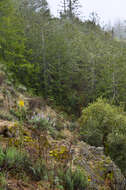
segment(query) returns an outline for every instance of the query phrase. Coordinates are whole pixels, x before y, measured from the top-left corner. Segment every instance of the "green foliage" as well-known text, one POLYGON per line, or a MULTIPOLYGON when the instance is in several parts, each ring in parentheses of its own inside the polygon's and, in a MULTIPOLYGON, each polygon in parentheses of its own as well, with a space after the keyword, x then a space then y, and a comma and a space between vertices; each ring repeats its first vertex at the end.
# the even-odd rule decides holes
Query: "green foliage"
POLYGON ((65 190, 73 190, 73 185, 72 176, 72 172, 69 168, 64 174, 64 171, 63 170, 59 170, 58 173, 58 175, 61 181, 61 183, 64 187, 65 190))
POLYGON ((95 102, 91 104, 86 108, 83 110, 82 115, 79 121, 81 126, 80 131, 80 135, 83 140, 91 144, 91 145, 100 146, 104 146, 104 149, 105 153, 111 157, 124 173, 126 173, 126 166, 125 168, 126 162, 126 156, 125 152, 126 146, 126 116, 122 109, 108 104, 106 100, 100 98, 95 102))
POLYGON ((5 164, 8 169, 8 170, 13 169, 18 171, 24 169, 26 169, 28 167, 29 163, 27 154, 23 152, 18 151, 15 147, 10 147, 6 149, 5 156, 5 161, 4 159, 5 164))
POLYGON ((0 26, 1 30, 0 41, 0 55, 2 62, 7 68, 6 73, 11 80, 18 86, 19 82, 28 87, 29 91, 38 95, 43 95, 45 99, 50 99, 57 106, 61 106, 66 111, 71 114, 75 114, 79 116, 81 111, 81 107, 88 105, 89 102, 96 100, 97 97, 102 96, 111 99, 116 103, 125 102, 126 98, 125 96, 126 90, 125 88, 126 84, 125 74, 126 76, 126 57, 125 53, 126 47, 125 43, 114 40, 112 35, 110 32, 106 32, 102 30, 97 22, 97 15, 92 14, 91 20, 83 22, 74 16, 71 21, 69 15, 68 17, 52 18, 49 10, 47 0, 35 3, 33 0, 30 4, 28 0, 17 1, 1 0, 0 5, 1 19, 0 26), (39 7, 38 11, 35 10, 39 7))
MULTIPOLYGON (((121 101, 125 102, 125 92, 126 94, 125 85, 126 85, 125 74, 126 68, 125 63, 126 59, 125 52, 126 47, 125 43, 113 40, 111 32, 105 32, 102 30, 97 22, 97 15, 92 15, 91 20, 83 22, 74 16, 73 18, 74 22, 73 23, 69 17, 63 17, 55 19, 51 17, 47 2, 46 0, 36 3, 22 0, 22 1, 1 0, 0 5, 1 19, 0 26, 1 30, 0 41, 0 55, 2 63, 7 66, 6 73, 18 87, 19 81, 28 87, 28 89, 34 93, 42 95, 46 98, 53 100, 53 103, 57 105, 61 105, 66 111, 72 114, 80 115, 81 107, 86 105, 101 95, 107 98, 113 99, 115 103, 119 103, 121 101), (38 11, 35 10, 39 7, 38 11)), ((72 2, 73 6, 78 1, 72 2)))
POLYGON ((0 149, 0 167, 3 165, 5 157, 5 154, 1 146, 0 149))
POLYGON ((113 133, 109 135, 107 143, 108 147, 108 153, 110 156, 113 161, 114 159, 114 161, 119 167, 122 171, 125 176, 126 174, 126 150, 125 152, 126 148, 126 135, 125 133, 123 134, 116 132, 117 133, 113 133))
POLYGON ((52 127, 49 129, 49 133, 53 139, 57 139, 58 136, 60 132, 55 129, 52 127))
POLYGON ((71 171, 71 169, 69 169, 65 172, 61 170, 58 171, 58 175, 61 181, 61 183, 64 187, 65 190, 74 190, 79 189, 77 190, 82 190, 86 189, 87 185, 88 185, 87 178, 85 176, 84 171, 83 171, 79 169, 74 170, 76 171, 71 171))
POLYGON ((1 63, 5 65, 7 69, 5 69, 6 74, 10 80, 11 78, 14 83, 15 83, 20 80, 15 76, 19 76, 20 79, 20 77, 23 79, 21 80, 25 79, 21 77, 21 75, 24 74, 24 70, 23 66, 26 67, 25 65, 27 61, 25 59, 24 55, 25 49, 24 45, 25 37, 24 39, 23 29, 22 20, 19 13, 16 8, 15 3, 16 2, 9 0, 2 1, 0 3, 1 20, 0 23, 1 34, 0 37, 0 55, 1 63), (19 66, 20 64, 20 68, 19 66), (11 75, 10 73, 11 71, 11 75))
POLYGON ((44 118, 35 118, 29 122, 33 125, 34 125, 34 128, 40 130, 41 132, 44 131, 42 132, 49 130, 49 129, 51 126, 50 122, 46 119, 44 118))
MULTIPOLYGON (((101 96, 106 98, 119 105, 121 101, 125 110, 126 95, 126 63, 126 44, 122 42, 114 40, 113 36, 110 32, 106 32, 102 30, 97 22, 95 15, 90 20, 82 22, 74 16, 72 20, 68 17, 55 18, 51 17, 47 1, 31 1, 31 3, 27 0, 16 1, 6 0, 0 0, 0 7, 0 63, 5 66, 5 71, 9 81, 13 81, 18 86, 19 82, 28 87, 29 91, 38 95, 43 95, 45 99, 49 99, 54 104, 65 110, 72 115, 73 114, 80 116, 81 110, 83 106, 87 106, 89 102, 92 102, 101 96)), ((80 134, 81 138, 92 145, 98 146, 103 145, 107 154, 108 152, 119 166, 123 168, 125 157, 124 151, 125 147, 126 118, 122 110, 110 104, 103 99, 99 99, 84 109, 80 121, 80 134), (118 156, 115 149, 121 146, 120 153, 118 156)), ((49 144, 45 134, 45 142, 41 133, 46 133, 49 129, 53 136, 55 136, 55 131, 50 129, 51 127, 49 120, 39 118, 32 121, 32 123, 39 134, 38 141, 43 153, 49 149, 49 144), (42 142, 46 143, 46 148, 43 146, 42 142)), ((10 111, 11 115, 6 115, 0 112, 0 118, 10 120, 16 117, 20 122, 20 142, 23 143, 24 141, 22 125, 23 121, 27 120, 27 110, 24 109, 24 105, 10 111)), ((16 149, 12 149, 12 153, 9 149, 5 152, 1 152, 0 159, 1 164, 3 164, 4 155, 9 168, 22 164, 19 156, 23 161, 23 157, 19 153, 16 153, 16 149)), ((71 172, 67 172, 67 178, 66 183, 69 189, 74 188, 74 182, 70 179, 71 172)), ((77 128, 73 123, 70 127, 71 131, 77 128)), ((3 84, 3 76, 0 72, 0 83, 3 84)), ((60 151, 54 152, 58 155, 62 155, 60 151)), ((62 126, 57 125, 56 128, 60 130, 62 126)), ((27 89, 21 87, 22 92, 27 89)), ((78 173, 75 179, 78 181, 78 173)))
POLYGON ((0 162, 1 172, 9 172, 13 175, 21 174, 20 175, 20 176, 24 173, 26 173, 28 176, 31 169, 32 164, 30 159, 26 152, 22 152, 18 150, 14 147, 9 147, 4 150, 3 148, 0 148, 0 162))
POLYGON ((81 126, 80 131, 80 135, 83 140, 90 143, 92 145, 100 146, 101 145, 105 146, 105 144, 107 141, 107 139, 108 135, 117 130, 121 132, 123 129, 125 132, 126 128, 126 117, 122 114, 124 113, 119 113, 119 109, 116 107, 112 105, 111 105, 104 99, 99 98, 97 101, 91 104, 89 104, 89 106, 82 111, 82 115, 79 121, 81 126))
POLYGON ((7 183, 5 174, 0 172, 0 190, 6 190, 7 188, 7 183))
POLYGON ((13 116, 10 114, 2 112, 0 112, 0 119, 11 121, 13 120, 13 116))
POLYGON ((24 121, 27 120, 27 113, 25 108, 21 108, 23 109, 15 109, 17 110, 13 109, 10 109, 10 114, 14 116, 16 119, 24 121))
POLYGON ((69 128, 70 131, 74 131, 74 130, 78 129, 78 126, 76 122, 71 122, 69 128))
MULTIPOLYGON (((5 78, 5 73, 2 71, 0 71, 0 85, 2 85, 5 80, 6 76, 5 78)), ((1 103, 0 101, 0 105, 1 107, 1 103)), ((0 69, 2 68, 1 66, 0 69)))
POLYGON ((80 169, 78 169, 74 171, 73 175, 74 189, 74 190, 79 189, 80 190, 84 190, 87 186, 88 182, 87 184, 87 179, 84 173, 85 172, 80 169))
POLYGON ((19 175, 21 178, 21 175, 26 175, 30 177, 34 180, 38 181, 43 180, 48 180, 48 168, 45 162, 45 160, 40 160, 38 159, 34 162, 32 162, 31 158, 24 152, 17 150, 17 148, 13 147, 8 147, 4 152, 2 148, 0 148, 0 163, 1 171, 4 171, 9 172, 13 175, 19 175))
POLYGON ((32 175, 32 179, 39 181, 42 180, 47 179, 48 181, 48 172, 47 167, 44 161, 42 160, 38 160, 30 169, 30 171, 32 175))

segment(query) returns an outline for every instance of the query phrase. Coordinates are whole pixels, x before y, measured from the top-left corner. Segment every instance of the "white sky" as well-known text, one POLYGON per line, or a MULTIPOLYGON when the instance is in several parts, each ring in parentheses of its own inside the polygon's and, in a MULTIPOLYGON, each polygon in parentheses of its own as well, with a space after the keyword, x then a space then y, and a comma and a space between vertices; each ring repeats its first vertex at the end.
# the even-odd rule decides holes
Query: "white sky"
MULTIPOLYGON (((117 20, 119 19, 126 20, 126 0, 79 0, 81 5, 82 5, 81 12, 81 16, 82 18, 86 17, 86 19, 89 15, 89 13, 94 12, 98 13, 99 17, 100 16, 102 23, 103 21, 106 25, 109 22, 113 23, 112 24, 117 20)), ((47 0, 49 4, 50 10, 51 8, 51 13, 56 16, 58 11, 59 9, 60 11, 60 2, 62 2, 62 0, 47 0)))

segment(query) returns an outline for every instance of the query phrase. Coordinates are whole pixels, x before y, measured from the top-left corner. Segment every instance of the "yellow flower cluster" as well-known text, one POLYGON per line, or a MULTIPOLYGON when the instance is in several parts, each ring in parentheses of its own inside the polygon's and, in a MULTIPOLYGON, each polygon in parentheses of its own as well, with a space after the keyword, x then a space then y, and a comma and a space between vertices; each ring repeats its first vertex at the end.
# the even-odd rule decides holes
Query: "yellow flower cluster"
POLYGON ((69 152, 67 148, 68 147, 63 146, 60 147, 50 151, 49 153, 51 157, 53 157, 57 160, 65 160, 69 159, 70 155, 69 156, 69 152))

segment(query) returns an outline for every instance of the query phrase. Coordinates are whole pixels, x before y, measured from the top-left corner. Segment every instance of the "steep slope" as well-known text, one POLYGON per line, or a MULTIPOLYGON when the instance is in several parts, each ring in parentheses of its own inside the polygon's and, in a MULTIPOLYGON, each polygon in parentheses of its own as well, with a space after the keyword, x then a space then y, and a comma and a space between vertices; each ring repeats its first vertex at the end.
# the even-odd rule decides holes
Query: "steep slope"
POLYGON ((125 179, 120 170, 113 162, 110 158, 104 155, 102 147, 94 147, 79 141, 78 137, 77 130, 71 132, 71 122, 64 119, 62 115, 58 112, 49 107, 43 99, 39 97, 30 97, 22 88, 20 91, 16 91, 12 85, 7 85, 6 80, 1 76, 0 101, 0 143, 2 148, 0 148, 0 166, 1 170, 0 173, 1 177, 0 182, 2 189, 15 190, 36 190, 34 189, 43 190, 52 190, 64 189, 75 190, 78 182, 82 182, 79 176, 75 181, 75 175, 73 172, 73 181, 69 182, 74 186, 68 186, 67 175, 72 178, 68 172, 68 168, 71 172, 78 171, 84 174, 83 180, 86 183, 81 186, 78 185, 79 190, 85 189, 90 190, 113 190, 125 190, 126 188, 125 179), (21 153, 25 151, 27 153, 27 157, 21 157, 21 153), (18 155, 16 160, 14 160, 18 150, 21 160, 18 155), (59 172, 59 168, 62 169, 62 175, 57 172, 59 172), (66 184, 63 179, 67 181, 66 184))

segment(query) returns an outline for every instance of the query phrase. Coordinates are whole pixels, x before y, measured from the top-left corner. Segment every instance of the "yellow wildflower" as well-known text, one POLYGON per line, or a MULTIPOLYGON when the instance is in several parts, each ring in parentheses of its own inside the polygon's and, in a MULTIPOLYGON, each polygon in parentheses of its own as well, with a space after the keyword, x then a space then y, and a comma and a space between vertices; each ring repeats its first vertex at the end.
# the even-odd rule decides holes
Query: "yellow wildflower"
POLYGON ((92 181, 91 180, 91 178, 88 178, 88 182, 92 181))
POLYGON ((24 107, 24 101, 23 100, 19 100, 18 104, 20 107, 24 107))

